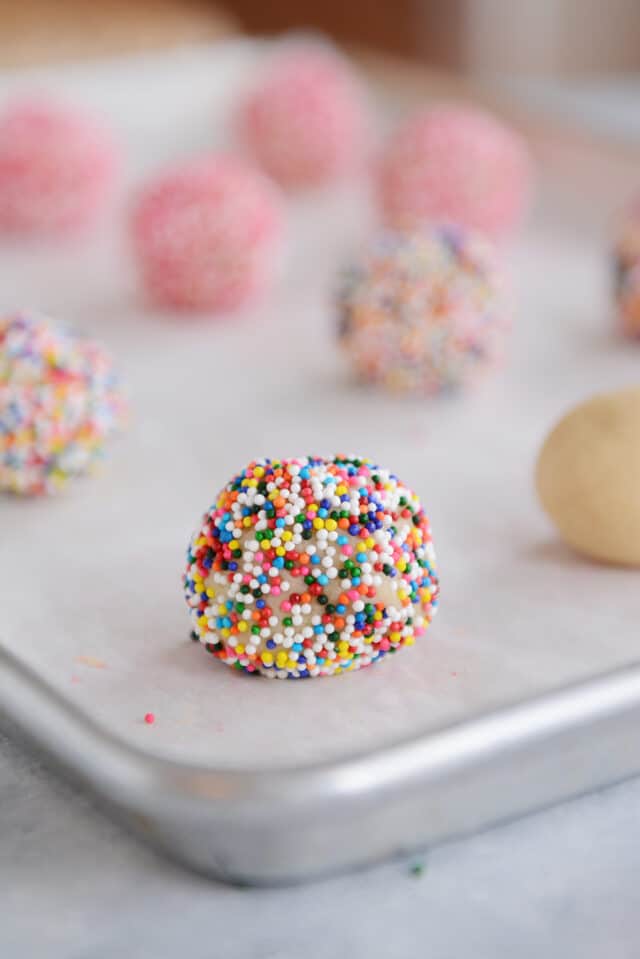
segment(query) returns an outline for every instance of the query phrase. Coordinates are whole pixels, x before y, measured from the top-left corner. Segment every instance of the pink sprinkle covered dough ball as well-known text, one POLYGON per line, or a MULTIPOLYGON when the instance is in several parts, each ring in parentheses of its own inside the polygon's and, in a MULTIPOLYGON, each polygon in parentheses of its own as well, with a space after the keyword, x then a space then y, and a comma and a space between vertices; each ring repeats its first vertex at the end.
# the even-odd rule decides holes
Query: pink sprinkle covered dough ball
POLYGON ((273 284, 281 261, 284 230, 284 210, 277 188, 266 178, 235 157, 214 156, 189 163, 154 180, 141 193, 133 213, 132 227, 134 247, 143 284, 150 299, 158 305, 187 311, 220 312, 239 309, 259 299, 273 284))
POLYGON ((256 86, 241 103, 237 118, 240 141, 266 173, 287 188, 312 187, 328 183, 362 167, 370 140, 370 125, 363 92, 357 79, 343 59, 332 51, 310 45, 290 49, 275 57, 256 86))
POLYGON ((0 231, 9 234, 32 235, 57 235, 81 230, 93 224, 110 199, 120 163, 119 153, 109 131, 96 119, 80 110, 47 100, 32 100, 11 103, 0 115, 0 231))
POLYGON ((386 225, 399 229, 414 229, 431 222, 452 222, 477 230, 497 239, 514 232, 524 218, 530 199, 532 174, 530 158, 524 140, 489 113, 473 107, 451 105, 422 110, 410 117, 389 140, 380 160, 377 181, 380 205, 386 225))

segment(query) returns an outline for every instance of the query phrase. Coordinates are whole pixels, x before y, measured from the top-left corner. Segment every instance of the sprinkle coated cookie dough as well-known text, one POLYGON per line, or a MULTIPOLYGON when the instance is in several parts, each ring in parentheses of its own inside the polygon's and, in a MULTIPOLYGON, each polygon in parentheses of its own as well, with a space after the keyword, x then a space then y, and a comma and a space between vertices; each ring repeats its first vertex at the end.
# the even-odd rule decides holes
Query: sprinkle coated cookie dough
POLYGON ((286 188, 296 189, 312 187, 331 182, 362 167, 369 148, 371 124, 360 83, 346 61, 333 51, 314 44, 288 45, 274 57, 255 87, 238 107, 236 125, 240 142, 265 172, 286 188))
POLYGON ((497 240, 513 233, 522 222, 530 202, 532 187, 531 163, 525 141, 518 133, 502 124, 498 118, 483 110, 462 104, 443 104, 415 112, 389 139, 379 161, 377 184, 379 202, 385 224, 396 229, 414 229, 431 222, 454 222, 481 231, 497 240))
POLYGON ((83 230, 93 225, 112 197, 121 164, 120 152, 108 129, 100 122, 100 118, 46 98, 15 101, 0 113, 0 231, 7 234, 56 236, 83 230))
POLYGON ((85 473, 102 454, 105 442, 124 420, 125 408, 111 359, 101 345, 74 335, 64 327, 44 317, 19 313, 0 317, 0 490, 34 496, 58 492, 72 477, 85 473))
POLYGON ((346 273, 338 299, 340 341, 358 379, 399 392, 427 395, 450 390, 472 383, 501 360, 508 323, 505 313, 504 285, 492 246, 481 237, 460 227, 434 225, 414 234, 383 233, 372 242, 358 262, 346 273))
POLYGON ((404 646, 409 646, 425 631, 437 609, 439 588, 429 522, 416 495, 389 472, 364 459, 338 456, 254 461, 226 485, 191 540, 184 582, 185 597, 190 608, 194 633, 211 654, 234 668, 275 678, 288 679, 332 675, 365 667, 404 646))
POLYGON ((232 156, 216 155, 187 162, 151 180, 141 192, 134 207, 131 225, 133 245, 143 286, 153 303, 187 312, 222 313, 239 309, 259 301, 268 293, 276 281, 282 260, 285 225, 284 209, 278 188, 258 170, 232 156))
POLYGON ((626 336, 633 339, 640 339, 640 198, 637 198, 627 211, 619 227, 614 249, 615 287, 614 291, 619 325, 621 332, 626 336))

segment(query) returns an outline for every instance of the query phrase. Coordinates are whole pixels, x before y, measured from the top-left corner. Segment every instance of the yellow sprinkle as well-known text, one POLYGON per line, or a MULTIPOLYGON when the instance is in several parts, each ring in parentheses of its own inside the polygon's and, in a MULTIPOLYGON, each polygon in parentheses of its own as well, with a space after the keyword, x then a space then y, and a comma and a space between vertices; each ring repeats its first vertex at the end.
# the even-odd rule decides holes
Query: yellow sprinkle
POLYGON ((285 651, 281 651, 277 653, 276 660, 276 664, 279 668, 283 668, 287 663, 288 659, 288 655, 285 651))
POLYGON ((291 540, 293 535, 291 531, 287 530, 281 534, 281 539, 285 542, 287 542, 291 540))
POLYGON ((237 629, 241 632, 246 632, 248 629, 248 623, 244 620, 240 620, 237 625, 237 629))
POLYGON ((313 520, 313 525, 315 529, 320 529, 324 528, 324 520, 321 518, 317 518, 313 520))
POLYGON ((335 531, 337 528, 337 523, 335 520, 331 519, 327 519, 325 523, 326 529, 329 531, 335 531))
POLYGON ((206 589, 206 594, 209 599, 215 598, 215 591, 214 589, 210 587, 206 589))
POLYGON ((273 654, 267 651, 263 651, 261 655, 261 660, 265 666, 269 666, 273 664, 274 658, 273 654))
POLYGON ((275 551, 276 555, 280 557, 284 556, 286 551, 285 551, 284 547, 279 546, 281 547, 277 547, 275 551))
POLYGON ((254 477, 262 478, 264 475, 265 471, 263 467, 257 466, 258 467, 254 467, 253 472, 254 477))
POLYGON ((240 644, 236 645, 235 650, 236 654, 240 655, 245 652, 245 647, 243 644, 240 644))
POLYGON ((230 629, 225 627, 220 630, 220 633, 223 638, 228 638, 231 634, 231 633, 230 629))
POLYGON ((404 641, 404 645, 406 646, 410 646, 414 644, 415 642, 415 637, 411 635, 405 637, 404 641))
POLYGON ((231 550, 236 550, 239 546, 239 542, 234 539, 230 541, 228 545, 231 550))

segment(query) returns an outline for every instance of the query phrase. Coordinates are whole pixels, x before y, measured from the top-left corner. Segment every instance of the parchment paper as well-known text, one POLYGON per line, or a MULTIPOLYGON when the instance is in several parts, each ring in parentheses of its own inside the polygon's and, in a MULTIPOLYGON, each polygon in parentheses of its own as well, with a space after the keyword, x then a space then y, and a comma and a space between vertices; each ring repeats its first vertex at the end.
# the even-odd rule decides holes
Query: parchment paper
MULTIPOLYGON (((566 408, 592 393, 638 381, 640 353, 615 337, 610 324, 606 226, 611 211, 606 195, 585 197, 570 176, 561 186, 543 169, 537 208, 526 234, 507 255, 513 276, 514 324, 508 367, 470 396, 427 402, 386 397, 352 386, 335 349, 331 296, 336 268, 367 232, 372 216, 367 191, 356 183, 290 201, 291 237, 283 287, 270 304, 248 316, 215 322, 183 320, 151 313, 135 290, 122 218, 127 195, 99 234, 77 244, 4 246, 0 250, 0 308, 36 307, 101 337, 118 356, 130 396, 133 417, 128 433, 114 443, 98 476, 79 482, 58 500, 36 501, 0 500, 0 638, 70 698, 128 740, 164 755, 236 766, 316 760, 370 748, 632 661, 638 656, 640 591, 639 573, 595 566, 564 549, 535 501, 532 483, 534 457, 546 431, 566 408), (219 665, 191 640, 180 580, 187 541, 201 514, 233 472, 256 455, 361 452, 392 468, 420 494, 432 521, 442 580, 441 611, 419 644, 372 668, 337 678, 300 682, 265 682, 219 665), (152 727, 142 721, 149 710, 157 717, 152 727)), ((43 85, 105 112, 120 134, 129 152, 128 186, 173 158, 224 142, 229 105, 254 68, 260 49, 249 42, 98 65, 1 76, 0 97, 43 85)))

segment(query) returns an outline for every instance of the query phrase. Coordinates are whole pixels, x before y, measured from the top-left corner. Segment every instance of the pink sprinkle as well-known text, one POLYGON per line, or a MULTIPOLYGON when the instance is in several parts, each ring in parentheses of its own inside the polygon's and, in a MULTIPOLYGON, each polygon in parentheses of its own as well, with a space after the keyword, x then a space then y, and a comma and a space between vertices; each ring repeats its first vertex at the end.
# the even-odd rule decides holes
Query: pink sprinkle
POLYGON ((284 600, 281 604, 281 609, 286 612, 290 611, 292 607, 291 603, 287 600, 284 600))
POLYGON ((351 555, 353 552, 353 548, 351 545, 347 544, 342 546, 341 551, 344 555, 351 555))
POLYGON ((153 712, 149 712, 145 714, 144 718, 144 722, 149 725, 150 725, 154 724, 155 720, 155 716, 153 712))

